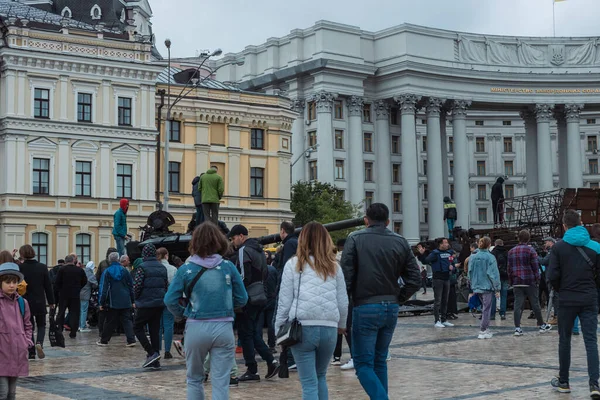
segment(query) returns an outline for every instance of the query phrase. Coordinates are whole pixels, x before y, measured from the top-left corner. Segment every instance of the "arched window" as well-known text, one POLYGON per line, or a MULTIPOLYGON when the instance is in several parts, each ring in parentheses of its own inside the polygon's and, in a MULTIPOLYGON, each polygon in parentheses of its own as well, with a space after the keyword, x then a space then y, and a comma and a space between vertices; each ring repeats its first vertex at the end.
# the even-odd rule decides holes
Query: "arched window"
POLYGON ((96 20, 101 19, 102 13, 100 7, 96 4, 92 7, 91 12, 91 16, 93 20, 96 20))
POLYGON ((76 252, 78 259, 81 263, 85 265, 90 261, 91 255, 91 235, 87 234, 76 234, 76 252))
POLYGON ((32 246, 37 254, 37 259, 40 263, 47 264, 48 258, 47 260, 48 248, 48 234, 41 232, 37 232, 32 234, 32 246))
POLYGON ((67 18, 72 18, 72 13, 69 7, 66 7, 62 10, 61 15, 62 17, 67 18))

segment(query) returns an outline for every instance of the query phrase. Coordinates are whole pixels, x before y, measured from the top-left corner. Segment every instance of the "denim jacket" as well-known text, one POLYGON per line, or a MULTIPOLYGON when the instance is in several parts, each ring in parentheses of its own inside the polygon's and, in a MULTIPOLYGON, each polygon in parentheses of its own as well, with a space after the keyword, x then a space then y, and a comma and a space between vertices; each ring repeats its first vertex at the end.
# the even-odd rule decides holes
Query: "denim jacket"
POLYGON ((244 306, 248 300, 248 296, 240 275, 236 268, 231 262, 223 260, 214 267, 209 266, 206 271, 196 283, 191 294, 187 307, 182 307, 180 302, 190 283, 201 270, 201 266, 189 261, 179 268, 164 298, 164 303, 173 315, 180 318, 184 316, 190 319, 212 319, 234 317, 234 310, 244 306))

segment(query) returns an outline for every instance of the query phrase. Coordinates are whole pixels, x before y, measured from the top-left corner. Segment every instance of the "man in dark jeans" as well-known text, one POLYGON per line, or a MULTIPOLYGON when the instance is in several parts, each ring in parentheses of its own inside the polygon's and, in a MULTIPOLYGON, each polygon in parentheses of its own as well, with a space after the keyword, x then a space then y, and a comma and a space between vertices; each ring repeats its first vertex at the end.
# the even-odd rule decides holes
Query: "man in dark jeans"
MULTIPOLYGON (((262 329, 258 330, 258 319, 267 303, 259 304, 250 296, 248 302, 243 311, 235 316, 238 329, 238 335, 242 346, 247 372, 238 378, 240 382, 260 381, 255 355, 255 350, 259 353, 263 360, 267 362, 268 368, 265 378, 270 379, 279 373, 279 364, 265 343, 262 334, 262 329)), ((234 247, 235 251, 231 259, 240 272, 246 289, 253 284, 266 281, 268 271, 265 256, 262 248, 258 241, 248 237, 248 230, 242 225, 235 225, 229 233, 229 237, 234 247)))
POLYGON ((69 311, 68 323, 71 329, 69 336, 71 338, 75 338, 79 327, 79 322, 81 309, 80 296, 81 289, 87 284, 87 277, 84 269, 75 265, 77 259, 72 255, 65 256, 65 264, 59 269, 56 280, 55 287, 55 296, 59 302, 59 310, 57 320, 57 325, 62 329, 65 322, 65 314, 67 307, 69 311))
POLYGON ((31 245, 23 245, 19 250, 19 254, 24 260, 19 268, 27 283, 27 292, 23 297, 28 301, 31 314, 31 325, 37 329, 37 335, 32 331, 34 347, 29 348, 29 359, 35 359, 36 355, 41 359, 45 358, 45 354, 43 350, 43 346, 46 330, 46 301, 53 310, 55 306, 55 301, 48 269, 46 265, 35 260, 36 255, 35 251, 31 245))
POLYGON ((350 234, 345 244, 341 262, 347 288, 354 302, 352 329, 352 355, 357 377, 368 396, 372 399, 384 400, 388 398, 387 356, 398 318, 399 303, 403 303, 420 288, 420 274, 417 262, 406 239, 386 228, 389 223, 389 209, 383 203, 374 203, 367 210, 365 220, 367 228, 350 234), (398 283, 401 277, 404 284, 402 289, 398 283))
POLYGON ((257 327, 258 332, 262 332, 266 321, 268 339, 267 343, 270 350, 273 354, 277 353, 276 346, 276 335, 274 329, 274 316, 277 305, 276 301, 278 278, 278 270, 273 266, 268 264, 268 275, 265 284, 265 290, 267 297, 267 303, 263 311, 258 318, 257 327))
POLYGON ((146 244, 142 251, 142 257, 144 261, 139 267, 135 269, 134 286, 134 293, 136 313, 134 328, 134 332, 138 340, 148 354, 142 368, 152 367, 154 369, 160 368, 159 361, 161 357, 159 352, 160 338, 160 326, 162 315, 164 308, 164 297, 168 288, 168 279, 166 267, 156 258, 156 247, 152 244, 146 244), (145 327, 147 324, 150 337, 150 342, 145 333, 145 327))
POLYGON ((600 399, 600 390, 598 383, 600 373, 597 340, 598 306, 598 282, 600 270, 600 244, 591 240, 587 229, 581 225, 581 218, 575 210, 566 210, 563 219, 563 226, 566 232, 562 240, 554 245, 550 257, 547 276, 555 291, 560 292, 558 315, 559 325, 559 376, 551 380, 552 386, 562 393, 570 393, 569 374, 571 358, 571 337, 575 319, 579 316, 587 357, 590 395, 592 399, 600 399))
POLYGON ((431 265, 433 276, 432 285, 434 293, 434 306, 435 328, 453 327, 454 325, 446 320, 448 308, 448 304, 450 289, 450 274, 454 269, 453 261, 454 257, 454 251, 450 249, 449 241, 445 238, 436 239, 437 249, 433 250, 429 255, 425 257, 425 248, 421 246, 417 248, 421 254, 420 260, 424 263, 431 265))

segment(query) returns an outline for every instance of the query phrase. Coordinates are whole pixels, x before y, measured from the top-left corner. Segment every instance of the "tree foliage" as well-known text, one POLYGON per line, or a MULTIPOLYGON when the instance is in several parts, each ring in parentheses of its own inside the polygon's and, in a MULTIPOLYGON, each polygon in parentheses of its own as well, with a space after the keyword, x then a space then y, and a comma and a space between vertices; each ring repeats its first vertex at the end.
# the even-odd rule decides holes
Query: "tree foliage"
MULTIPOLYGON (((312 221, 316 221, 323 224, 355 218, 359 216, 359 206, 354 205, 350 202, 345 200, 341 191, 331 184, 318 182, 298 182, 292 186, 291 211, 295 213, 295 217, 293 221, 294 225, 298 227, 312 221)), ((349 229, 342 231, 332 232, 331 235, 334 241, 340 238, 345 238, 354 229, 349 229)))

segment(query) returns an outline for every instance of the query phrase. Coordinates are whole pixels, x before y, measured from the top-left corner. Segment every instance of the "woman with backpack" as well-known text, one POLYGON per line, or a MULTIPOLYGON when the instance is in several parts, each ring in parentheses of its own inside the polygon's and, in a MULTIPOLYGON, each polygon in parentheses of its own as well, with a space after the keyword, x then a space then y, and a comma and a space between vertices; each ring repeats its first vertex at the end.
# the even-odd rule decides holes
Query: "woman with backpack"
POLYGON ((213 399, 229 399, 230 372, 235 360, 235 340, 233 330, 234 310, 243 307, 249 299, 240 275, 233 263, 223 259, 223 255, 228 251, 229 242, 216 225, 210 222, 204 222, 196 228, 190 242, 189 251, 192 255, 185 264, 179 268, 164 298, 164 303, 172 314, 177 318, 187 317, 185 336, 185 351, 187 370, 187 399, 192 400, 201 400, 205 398, 203 385, 205 374, 204 361, 210 353, 212 394, 213 399))
POLYGON ((29 375, 28 364, 28 348, 33 346, 31 317, 28 302, 17 293, 17 286, 24 278, 18 267, 15 263, 9 262, 0 265, 0 324, 5 328, 0 331, 0 377, 0 399, 14 400, 16 396, 16 385, 18 377, 25 377, 29 375))

